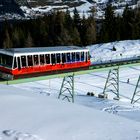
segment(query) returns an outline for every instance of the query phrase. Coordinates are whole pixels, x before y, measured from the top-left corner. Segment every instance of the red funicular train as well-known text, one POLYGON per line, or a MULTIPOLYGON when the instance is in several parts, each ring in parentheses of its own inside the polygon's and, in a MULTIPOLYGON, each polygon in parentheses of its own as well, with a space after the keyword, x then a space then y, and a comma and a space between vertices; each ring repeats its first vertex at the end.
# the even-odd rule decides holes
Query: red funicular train
POLYGON ((13 79, 17 78, 21 76, 23 77, 29 75, 37 73, 43 73, 51 71, 62 70, 78 68, 82 67, 86 67, 90 65, 90 63, 89 50, 85 48, 73 47, 75 46, 71 47, 51 47, 31 48, 20 48, 4 49, 0 49, 0 77, 4 79, 13 79))

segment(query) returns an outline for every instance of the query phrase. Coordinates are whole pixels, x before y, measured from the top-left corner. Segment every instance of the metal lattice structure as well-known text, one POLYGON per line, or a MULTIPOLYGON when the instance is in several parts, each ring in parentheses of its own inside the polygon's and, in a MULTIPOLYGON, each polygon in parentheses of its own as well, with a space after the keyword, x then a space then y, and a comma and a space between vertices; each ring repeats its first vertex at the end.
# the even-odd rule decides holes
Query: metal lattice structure
POLYGON ((65 76, 63 79, 60 91, 58 98, 60 99, 61 98, 63 100, 67 99, 69 102, 74 102, 74 73, 73 75, 65 76))
POLYGON ((118 97, 115 99, 119 99, 119 68, 120 67, 109 70, 108 77, 107 78, 103 92, 103 96, 104 95, 108 93, 112 93, 116 95, 118 97))
POLYGON ((137 100, 140 100, 140 75, 137 82, 134 92, 134 93, 131 100, 131 104, 133 104, 139 101, 137 100))

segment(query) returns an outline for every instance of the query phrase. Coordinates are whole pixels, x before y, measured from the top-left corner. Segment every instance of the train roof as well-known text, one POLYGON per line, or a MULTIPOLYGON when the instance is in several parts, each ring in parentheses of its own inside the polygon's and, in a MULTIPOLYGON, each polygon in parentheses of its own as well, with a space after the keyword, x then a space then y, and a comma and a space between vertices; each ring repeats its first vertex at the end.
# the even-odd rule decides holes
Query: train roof
POLYGON ((88 49, 86 48, 74 46, 63 46, 59 47, 41 47, 25 48, 16 48, 4 49, 0 49, 0 53, 10 55, 14 56, 12 55, 21 55, 25 54, 23 55, 38 54, 52 53, 56 53, 59 52, 57 53, 66 52, 73 52, 84 51, 88 51, 88 49))

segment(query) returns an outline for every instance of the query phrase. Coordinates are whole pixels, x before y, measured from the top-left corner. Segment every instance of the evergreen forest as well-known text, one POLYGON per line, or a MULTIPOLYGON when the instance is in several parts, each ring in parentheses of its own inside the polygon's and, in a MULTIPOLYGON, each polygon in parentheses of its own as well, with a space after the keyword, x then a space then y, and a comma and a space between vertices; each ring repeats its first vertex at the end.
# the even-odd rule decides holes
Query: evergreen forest
POLYGON ((115 41, 125 40, 132 39, 130 40, 136 39, 140 39, 140 8, 132 9, 126 6, 122 15, 115 15, 113 7, 110 5, 108 5, 105 11, 105 18, 98 20, 93 17, 94 13, 87 18, 84 17, 86 16, 80 17, 76 7, 73 12, 73 17, 71 17, 69 11, 63 12, 59 11, 50 13, 42 17, 34 19, 23 20, 17 21, 9 21, 5 20, 5 21, 0 23, 0 48, 11 48, 32 47, 36 47, 59 46, 66 46, 71 45, 84 46, 93 44, 98 43, 110 42, 115 41))

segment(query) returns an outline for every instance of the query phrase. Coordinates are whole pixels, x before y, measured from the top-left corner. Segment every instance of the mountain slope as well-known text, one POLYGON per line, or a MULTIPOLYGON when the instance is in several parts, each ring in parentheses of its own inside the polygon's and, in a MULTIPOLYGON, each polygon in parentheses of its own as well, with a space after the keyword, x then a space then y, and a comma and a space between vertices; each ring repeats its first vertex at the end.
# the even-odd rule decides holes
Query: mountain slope
MULTIPOLYGON (((67 9, 71 11, 72 14, 74 8, 76 7, 78 10, 81 16, 82 16, 84 12, 84 15, 87 16, 92 13, 91 12, 91 11, 95 11, 95 18, 103 18, 104 16, 104 11, 108 3, 113 5, 112 6, 114 7, 116 14, 121 14, 126 4, 134 8, 137 4, 137 0, 136 1, 130 0, 124 0, 120 1, 116 0, 112 1, 113 0, 0 0, 0 16, 8 13, 9 15, 10 13, 12 18, 12 14, 16 14, 15 13, 21 16, 22 19, 25 15, 25 18, 32 18, 37 16, 41 16, 48 13, 48 12, 57 10, 61 10, 65 11, 67 9)), ((16 18, 15 16, 14 18, 16 18)), ((7 18, 8 20, 8 17, 7 18)))

